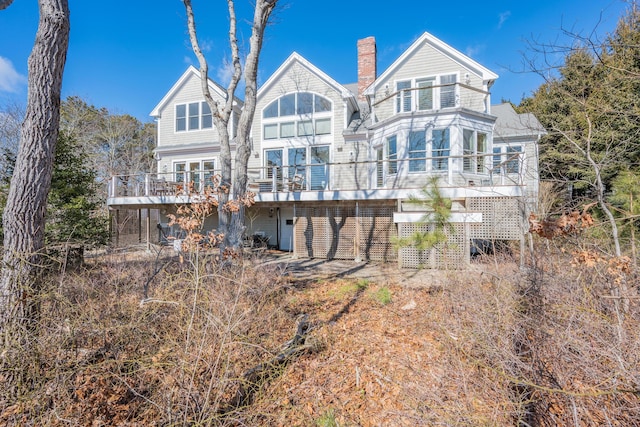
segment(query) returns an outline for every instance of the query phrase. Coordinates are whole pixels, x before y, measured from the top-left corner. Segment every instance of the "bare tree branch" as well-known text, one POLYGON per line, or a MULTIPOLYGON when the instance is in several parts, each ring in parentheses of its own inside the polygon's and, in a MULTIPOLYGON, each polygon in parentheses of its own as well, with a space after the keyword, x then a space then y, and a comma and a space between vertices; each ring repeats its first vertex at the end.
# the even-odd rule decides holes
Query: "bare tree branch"
POLYGON ((3 10, 10 6, 12 4, 13 0, 0 0, 0 10, 3 10))

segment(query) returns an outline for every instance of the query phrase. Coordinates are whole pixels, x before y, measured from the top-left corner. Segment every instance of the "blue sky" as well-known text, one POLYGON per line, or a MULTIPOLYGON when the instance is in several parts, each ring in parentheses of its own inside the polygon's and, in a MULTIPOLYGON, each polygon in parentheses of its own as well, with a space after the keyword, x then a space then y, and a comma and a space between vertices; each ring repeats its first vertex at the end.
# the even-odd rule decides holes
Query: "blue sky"
MULTIPOLYGON (((330 0, 319 2, 304 0, 281 0, 280 6, 267 32, 260 64, 259 82, 264 82, 292 52, 296 51, 340 83, 354 83, 357 79, 356 42, 361 38, 375 35, 378 51, 378 74, 382 73, 413 41, 426 31, 471 57, 500 76, 492 90, 494 103, 506 98, 517 104, 523 97, 531 94, 541 83, 541 79, 532 73, 523 73, 523 52, 527 51, 527 40, 552 41, 558 39, 562 27, 586 35, 595 29, 600 36, 613 30, 628 4, 622 0, 540 0, 533 2, 511 0, 459 1, 455 2, 418 0, 361 2, 330 0)), ((71 12, 71 34, 63 87, 63 96, 77 95, 98 107, 105 107, 117 114, 130 114, 145 122, 150 120, 148 114, 190 64, 198 66, 189 44, 182 1, 116 0, 105 2, 69 0, 71 12)), ((38 25, 37 0, 15 0, 11 6, 0 14, 0 105, 26 102, 27 62, 38 25)), ((226 84, 224 61, 228 54, 226 1, 193 0, 201 43, 205 48, 213 79, 226 84)), ((237 0, 238 16, 247 21, 251 19, 250 0, 237 0)), ((250 34, 248 25, 240 27, 239 39, 248 41, 250 34)))

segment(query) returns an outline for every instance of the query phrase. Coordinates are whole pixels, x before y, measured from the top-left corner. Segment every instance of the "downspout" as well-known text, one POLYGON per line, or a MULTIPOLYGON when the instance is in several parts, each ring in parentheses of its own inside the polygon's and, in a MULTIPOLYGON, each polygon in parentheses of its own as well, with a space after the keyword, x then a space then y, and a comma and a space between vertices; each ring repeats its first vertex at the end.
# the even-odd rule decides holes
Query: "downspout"
POLYGON ((281 220, 280 215, 281 215, 280 211, 280 207, 278 207, 276 211, 276 222, 277 220, 276 229, 277 247, 280 251, 281 247, 280 245, 281 241, 281 229, 280 224, 281 220))

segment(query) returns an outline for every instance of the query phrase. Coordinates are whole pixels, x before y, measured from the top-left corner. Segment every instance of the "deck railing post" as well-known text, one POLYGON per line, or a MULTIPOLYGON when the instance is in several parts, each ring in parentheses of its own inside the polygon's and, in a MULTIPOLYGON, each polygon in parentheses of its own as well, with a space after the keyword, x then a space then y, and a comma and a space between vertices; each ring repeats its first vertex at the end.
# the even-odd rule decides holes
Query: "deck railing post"
POLYGON ((275 165, 272 169, 272 192, 276 192, 277 190, 278 179, 277 175, 278 167, 276 166, 275 165))
POLYGON ((145 174, 145 187, 144 196, 148 196, 147 197, 151 195, 150 192, 150 174, 146 173, 148 174, 145 174))
POLYGON ((109 196, 111 197, 115 197, 117 196, 116 191, 116 181, 117 177, 116 176, 112 176, 110 181, 109 192, 109 196))

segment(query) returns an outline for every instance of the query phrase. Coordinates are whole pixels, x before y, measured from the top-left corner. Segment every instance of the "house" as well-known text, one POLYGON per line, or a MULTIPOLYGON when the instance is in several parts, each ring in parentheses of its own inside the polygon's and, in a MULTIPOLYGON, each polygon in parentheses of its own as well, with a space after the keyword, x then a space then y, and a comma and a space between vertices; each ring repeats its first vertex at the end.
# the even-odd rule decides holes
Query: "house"
MULTIPOLYGON (((257 235, 273 247, 304 257, 396 261, 403 267, 458 267, 468 263, 474 241, 523 241, 527 211, 535 206, 538 186, 537 143, 545 131, 533 115, 517 113, 510 104, 491 105, 491 88, 499 76, 430 34, 426 32, 381 74, 377 73, 376 42, 372 36, 358 41, 358 83, 343 85, 297 53, 293 53, 258 89, 256 111, 252 129, 253 150, 249 163, 249 190, 256 192, 256 204, 246 213, 247 236, 257 235), (394 247, 393 237, 430 229, 429 210, 408 201, 432 181, 435 176, 440 193, 452 200, 451 226, 448 242, 428 251, 394 247)), ((158 122, 158 172, 138 179, 112 179, 108 204, 113 211, 138 210, 138 218, 146 218, 147 237, 152 239, 152 210, 157 211, 160 225, 177 204, 189 202, 175 192, 175 184, 191 182, 198 188, 215 172, 219 146, 209 110, 200 91, 200 74, 191 66, 151 112, 158 122)), ((215 96, 224 97, 224 91, 216 83, 208 82, 215 96)), ((233 136, 237 120, 232 120, 229 131, 233 136)), ((205 226, 216 228, 215 216, 205 226)), ((236 100, 237 114, 243 102, 236 100)), ((159 226, 166 233, 179 233, 159 226)))

